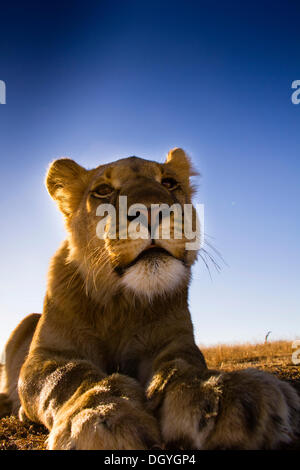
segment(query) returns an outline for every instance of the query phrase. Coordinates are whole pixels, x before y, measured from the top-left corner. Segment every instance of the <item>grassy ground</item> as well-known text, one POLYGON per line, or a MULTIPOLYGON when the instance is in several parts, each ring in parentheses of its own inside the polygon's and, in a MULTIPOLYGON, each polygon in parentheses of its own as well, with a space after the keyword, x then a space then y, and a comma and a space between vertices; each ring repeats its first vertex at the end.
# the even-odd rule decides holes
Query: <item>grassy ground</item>
MULTIPOLYGON (((235 370, 249 367, 253 367, 265 370, 275 374, 280 378, 289 382, 295 387, 300 395, 300 365, 297 366, 292 363, 292 350, 290 342, 282 341, 278 341, 265 344, 222 345, 207 348, 201 347, 207 361, 209 367, 224 370, 235 370)), ((8 417, 0 419, 0 450, 7 450, 11 449, 15 450, 44 449, 47 435, 46 430, 41 426, 33 425, 24 425, 20 421, 13 417, 8 417)), ((287 447, 290 449, 300 450, 300 440, 287 447)))
POLYGON ((285 341, 275 341, 270 343, 262 344, 222 345, 218 345, 214 347, 200 347, 206 359, 209 368, 214 368, 227 371, 253 367, 273 373, 279 378, 292 384, 300 395, 300 365, 293 364, 292 359, 292 343, 285 341))

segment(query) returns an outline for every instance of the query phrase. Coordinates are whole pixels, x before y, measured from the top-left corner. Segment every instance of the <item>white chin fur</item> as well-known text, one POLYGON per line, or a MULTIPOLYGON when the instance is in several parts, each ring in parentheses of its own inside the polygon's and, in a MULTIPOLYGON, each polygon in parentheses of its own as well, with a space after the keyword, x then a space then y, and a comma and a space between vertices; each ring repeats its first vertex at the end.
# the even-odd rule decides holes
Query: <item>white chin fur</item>
POLYGON ((188 271, 181 261, 170 257, 164 257, 153 260, 141 260, 126 270, 122 277, 122 284, 128 289, 132 291, 137 295, 149 297, 149 299, 157 295, 162 295, 175 289, 188 278, 188 271))

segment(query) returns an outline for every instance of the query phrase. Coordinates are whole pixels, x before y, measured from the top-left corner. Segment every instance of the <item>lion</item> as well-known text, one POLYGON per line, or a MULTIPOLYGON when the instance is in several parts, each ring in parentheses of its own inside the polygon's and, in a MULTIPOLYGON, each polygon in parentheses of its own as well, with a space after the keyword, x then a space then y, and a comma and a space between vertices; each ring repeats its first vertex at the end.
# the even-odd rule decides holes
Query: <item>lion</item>
MULTIPOLYGON (((192 323, 188 305, 188 289, 191 278, 191 268, 197 258, 197 250, 186 250, 186 236, 174 238, 174 216, 171 220, 170 238, 151 239, 148 219, 148 238, 122 238, 118 219, 116 223, 117 238, 97 237, 97 225, 102 218, 97 215, 98 204, 110 204, 117 209, 121 196, 126 196, 129 204, 142 204, 148 209, 153 204, 178 204, 183 208, 192 202, 193 188, 189 179, 194 173, 190 159, 182 149, 176 148, 169 152, 165 163, 159 163, 135 157, 126 158, 88 170, 68 158, 56 159, 49 168, 46 178, 46 188, 64 216, 67 237, 54 256, 50 264, 47 287, 42 315, 34 314, 27 316, 12 333, 6 345, 6 361, 2 368, 0 404, 0 415, 12 413, 21 419, 43 424, 49 431, 47 449, 102 449, 117 450, 162 448, 171 449, 272 449, 291 441, 299 431, 300 400, 293 387, 270 374, 254 369, 226 372, 208 369, 204 357, 195 343, 192 323)), ((132 217, 128 215, 127 225, 132 222, 132 217)))

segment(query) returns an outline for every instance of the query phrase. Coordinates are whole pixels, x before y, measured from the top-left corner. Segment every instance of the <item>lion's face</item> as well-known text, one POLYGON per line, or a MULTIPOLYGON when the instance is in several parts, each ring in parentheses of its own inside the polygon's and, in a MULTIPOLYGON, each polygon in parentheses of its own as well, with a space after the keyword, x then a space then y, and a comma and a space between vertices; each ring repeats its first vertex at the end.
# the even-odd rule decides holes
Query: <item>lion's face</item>
POLYGON ((185 249, 187 240, 184 233, 184 205, 191 203, 191 190, 189 178, 191 172, 188 158, 180 148, 170 152, 166 163, 162 164, 133 157, 124 159, 87 171, 70 159, 56 160, 50 167, 47 177, 47 186, 51 195, 57 202, 65 217, 70 243, 70 261, 77 263, 84 277, 88 289, 99 293, 109 282, 111 290, 116 291, 121 289, 129 293, 148 297, 163 294, 187 284, 191 265, 196 260, 196 252, 185 249), (165 219, 157 206, 163 204, 183 209, 175 218, 174 211, 163 213, 169 219, 165 219), (178 220, 182 223, 178 233, 178 220))

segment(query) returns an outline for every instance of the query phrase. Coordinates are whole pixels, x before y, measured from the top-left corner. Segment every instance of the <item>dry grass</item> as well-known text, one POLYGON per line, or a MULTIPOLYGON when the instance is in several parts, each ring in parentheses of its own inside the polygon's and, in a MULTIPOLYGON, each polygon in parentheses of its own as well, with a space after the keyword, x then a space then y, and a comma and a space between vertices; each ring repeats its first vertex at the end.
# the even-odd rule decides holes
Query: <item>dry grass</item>
POLYGON ((271 364, 286 365, 291 364, 292 351, 292 342, 284 341, 273 341, 275 342, 261 343, 256 344, 248 343, 232 345, 220 344, 210 347, 200 347, 208 363, 209 367, 215 367, 219 368, 225 366, 247 364, 264 363, 271 365, 271 364))
POLYGON ((300 395, 300 366, 292 363, 292 342, 284 341, 275 341, 264 344, 260 343, 254 344, 250 343, 231 345, 220 344, 212 347, 200 347, 206 359, 208 367, 228 371, 252 367, 268 371, 276 375, 281 379, 290 382, 297 390, 300 395))
MULTIPOLYGON (((264 344, 218 345, 211 347, 201 347, 209 367, 224 370, 233 370, 250 367, 254 367, 268 371, 289 382, 297 389, 300 395, 300 366, 297 366, 292 363, 292 351, 291 342, 283 341, 277 341, 264 344)), ((47 436, 47 432, 42 426, 32 425, 24 425, 17 419, 13 417, 8 417, 0 419, 0 450, 7 450, 11 449, 16 450, 40 450, 45 449, 45 441, 47 436)), ((289 448, 300 450, 300 442, 296 442, 289 448)))

